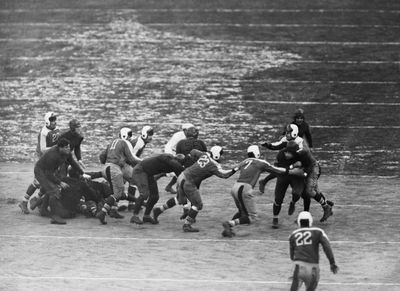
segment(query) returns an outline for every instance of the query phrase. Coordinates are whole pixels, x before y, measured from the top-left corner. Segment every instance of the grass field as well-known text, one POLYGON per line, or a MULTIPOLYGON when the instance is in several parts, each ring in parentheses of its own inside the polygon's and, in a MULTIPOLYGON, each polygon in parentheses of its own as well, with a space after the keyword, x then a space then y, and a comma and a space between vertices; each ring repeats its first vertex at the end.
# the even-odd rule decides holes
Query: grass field
MULTIPOLYGON (((145 156, 160 152, 168 139, 184 122, 190 121, 201 127, 201 136, 209 146, 219 143, 226 148, 227 166, 241 160, 248 144, 276 139, 296 108, 304 108, 316 142, 313 151, 323 166, 321 189, 336 202, 335 215, 322 227, 329 234, 341 271, 335 276, 329 273, 327 260, 322 257, 320 290, 400 290, 399 271, 399 184, 398 175, 400 160, 398 112, 400 104, 400 2, 392 0, 238 1, 234 0, 204 1, 195 0, 131 1, 65 1, 1 0, 0 5, 0 174, 1 240, 0 244, 1 290, 186 290, 288 290, 291 267, 289 259, 287 238, 295 226, 283 206, 281 230, 271 230, 273 182, 269 183, 267 193, 257 198, 261 220, 257 225, 239 228, 237 237, 231 240, 220 238, 221 223, 235 212, 228 192, 235 178, 225 180, 211 179, 203 185, 205 208, 199 215, 200 234, 182 234, 178 208, 164 215, 160 225, 139 227, 129 224, 129 216, 121 221, 110 220, 108 226, 102 226, 95 220, 79 218, 69 221, 65 227, 55 227, 36 214, 21 215, 16 204, 31 182, 37 134, 45 112, 51 110, 59 114, 59 125, 64 128, 73 116, 82 121, 85 138, 83 148, 85 161, 91 169, 98 168, 97 154, 116 135, 119 128, 128 125, 138 132, 144 124, 154 125, 156 135, 145 156)), ((312 212, 317 219, 321 214, 320 207, 313 203, 312 212)), ((276 153, 269 151, 264 153, 267 160, 273 161, 276 153)), ((171 196, 162 193, 160 203, 171 196)), ((163 178, 160 188, 167 182, 163 178)))

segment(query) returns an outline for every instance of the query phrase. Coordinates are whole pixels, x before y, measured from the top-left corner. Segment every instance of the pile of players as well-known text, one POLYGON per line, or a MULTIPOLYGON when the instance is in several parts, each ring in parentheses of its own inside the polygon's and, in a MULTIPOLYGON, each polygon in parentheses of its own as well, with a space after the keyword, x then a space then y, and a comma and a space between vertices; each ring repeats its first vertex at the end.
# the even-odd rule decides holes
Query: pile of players
POLYGON ((250 145, 247 150, 248 157, 231 169, 223 170, 220 164, 223 154, 223 148, 217 145, 208 150, 205 143, 198 138, 199 130, 193 124, 184 124, 181 131, 175 133, 165 147, 164 153, 142 159, 141 154, 148 143, 152 141, 154 131, 151 126, 144 126, 139 136, 133 136, 132 130, 125 127, 120 130, 119 137, 113 140, 100 154, 100 162, 104 165, 102 170, 97 172, 87 172, 82 161, 80 147, 83 137, 80 131, 80 123, 75 118, 69 122, 69 131, 61 132, 56 125, 56 115, 50 112, 45 115, 45 124, 39 134, 37 151, 39 158, 34 168, 35 179, 28 188, 23 200, 19 205, 25 214, 39 206, 40 215, 51 217, 51 223, 66 224, 65 218, 74 217, 78 212, 90 216, 96 216, 102 224, 106 224, 107 215, 118 219, 123 217, 119 212, 127 208, 133 212, 130 222, 137 224, 149 223, 157 225, 160 214, 178 204, 183 206, 183 232, 199 232, 194 226, 198 212, 204 207, 199 189, 202 181, 214 175, 223 178, 228 178, 239 171, 239 177, 230 191, 237 207, 237 212, 232 219, 224 222, 222 235, 226 237, 234 237, 233 227, 240 224, 249 224, 258 219, 254 197, 255 186, 261 174, 265 172, 270 173, 264 180, 260 180, 260 192, 264 192, 265 184, 273 178, 277 179, 274 198, 272 228, 279 228, 279 213, 289 184, 292 189, 292 198, 288 211, 289 215, 294 214, 296 202, 303 197, 305 211, 309 210, 311 198, 321 204, 324 214, 320 221, 325 221, 332 213, 333 203, 326 199, 317 186, 321 168, 311 152, 312 140, 308 125, 304 119, 304 112, 300 109, 295 114, 293 122, 286 126, 283 137, 277 142, 272 143, 266 142, 260 145, 272 150, 279 150, 276 159, 276 163, 272 165, 261 158, 259 145, 250 145), (172 178, 164 190, 176 195, 160 207, 155 207, 159 199, 157 179, 167 175, 172 178), (37 188, 41 188, 37 195, 32 195, 37 188), (121 202, 128 199, 128 208, 121 202), (143 217, 138 216, 144 207, 143 217), (96 178, 102 178, 101 182, 96 182, 96 178), (176 190, 172 189, 176 182, 176 190), (66 172, 70 167, 69 176, 66 172))

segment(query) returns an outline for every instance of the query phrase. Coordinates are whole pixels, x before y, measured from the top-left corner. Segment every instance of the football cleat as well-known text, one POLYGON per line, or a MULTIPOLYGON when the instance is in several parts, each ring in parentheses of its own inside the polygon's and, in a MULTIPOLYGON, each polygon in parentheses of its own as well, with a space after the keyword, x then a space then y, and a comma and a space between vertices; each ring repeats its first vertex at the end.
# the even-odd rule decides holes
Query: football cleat
POLYGON ((153 209, 153 215, 155 222, 156 220, 158 224, 158 219, 159 215, 162 213, 162 210, 158 207, 154 208, 153 209))
POLYGON ((146 215, 144 216, 143 217, 143 223, 158 224, 158 220, 153 219, 150 215, 146 215))
POLYGON ((192 224, 184 224, 183 227, 183 231, 186 232, 199 232, 199 229, 198 228, 194 228, 190 225, 192 224))
POLYGON ((140 224, 139 225, 143 224, 143 222, 137 215, 133 215, 130 220, 130 223, 140 224))
POLYGON ((32 197, 30 200, 30 209, 33 210, 42 203, 42 199, 39 197, 32 197))
POLYGON ((221 225, 225 228, 224 229, 222 233, 222 236, 225 237, 230 237, 230 238, 234 236, 235 235, 232 229, 232 226, 228 223, 230 222, 226 221, 221 225))
POLYGON ((124 217, 124 216, 120 214, 117 210, 118 209, 112 208, 111 209, 109 215, 110 217, 118 219, 123 219, 124 217))
POLYGON ((19 206, 24 214, 28 214, 30 213, 28 209, 28 202, 26 201, 21 201, 18 206, 19 206))
POLYGON ((96 218, 98 218, 102 225, 103 223, 103 225, 107 224, 106 220, 105 219, 106 215, 106 211, 105 213, 102 209, 100 212, 99 210, 96 214, 96 218))
POLYGON ((328 204, 327 203, 324 207, 323 205, 323 209, 324 213, 323 216, 320 220, 320 222, 322 222, 326 221, 329 217, 333 215, 332 207, 328 204))
POLYGON ((62 218, 56 215, 55 215, 51 217, 51 219, 50 223, 53 224, 57 224, 62 225, 66 224, 66 221, 62 219, 62 218))

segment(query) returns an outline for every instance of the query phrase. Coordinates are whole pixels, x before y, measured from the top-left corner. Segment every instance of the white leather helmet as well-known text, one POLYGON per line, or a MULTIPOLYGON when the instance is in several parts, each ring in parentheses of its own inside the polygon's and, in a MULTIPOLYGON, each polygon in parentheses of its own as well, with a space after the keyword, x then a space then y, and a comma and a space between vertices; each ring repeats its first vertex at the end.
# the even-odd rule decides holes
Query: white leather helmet
POLYGON ((297 224, 300 226, 301 226, 300 223, 301 220, 307 220, 309 221, 309 225, 311 228, 313 221, 313 219, 311 213, 307 211, 303 211, 299 213, 297 220, 297 224))
POLYGON ((214 160, 218 161, 223 153, 223 150, 221 146, 213 146, 210 150, 211 156, 214 160))
POLYGON ((254 157, 258 159, 261 155, 259 147, 256 145, 252 145, 248 147, 247 152, 248 153, 252 153, 254 157))

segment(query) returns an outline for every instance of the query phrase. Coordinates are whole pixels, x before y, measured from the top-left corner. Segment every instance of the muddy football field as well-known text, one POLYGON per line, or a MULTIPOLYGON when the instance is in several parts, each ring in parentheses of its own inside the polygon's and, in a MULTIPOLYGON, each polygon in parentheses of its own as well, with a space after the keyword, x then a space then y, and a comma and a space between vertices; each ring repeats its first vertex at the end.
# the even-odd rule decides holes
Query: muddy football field
MULTIPOLYGON (((209 147, 220 143, 226 150, 223 166, 228 168, 244 158, 247 145, 276 139, 296 108, 304 108, 314 139, 313 152, 323 167, 319 188, 335 203, 333 216, 325 223, 317 222, 322 215, 321 207, 314 202, 310 208, 317 226, 323 228, 330 238, 339 269, 337 276, 330 273, 328 261, 321 250, 321 276, 319 290, 400 290, 400 266, 399 145, 400 127, 398 122, 400 101, 400 2, 391 0, 239 1, 160 0, 156 1, 134 0, 63 1, 1 0, 0 5, 0 268, 0 290, 288 290, 293 267, 289 259, 288 236, 296 227, 295 216, 302 207, 300 202, 293 217, 287 215, 289 192, 282 207, 280 229, 271 229, 274 180, 268 184, 264 195, 256 195, 260 221, 253 225, 236 227, 237 235, 231 239, 223 238, 221 223, 235 214, 235 206, 229 192, 238 174, 226 180, 211 178, 202 184, 204 207, 196 220, 200 233, 182 233, 181 208, 172 209, 161 215, 159 225, 135 225, 128 223, 132 213, 122 212, 125 218, 120 220, 109 218, 105 226, 95 219, 78 217, 61 226, 52 225, 35 211, 25 216, 17 206, 33 177, 37 137, 45 111, 58 113, 58 125, 65 129, 71 117, 81 120, 84 135, 83 158, 89 169, 99 169, 98 154, 117 134, 120 127, 129 126, 137 133, 147 123, 155 128, 154 140, 144 153, 145 157, 161 152, 165 143, 183 122, 192 122, 200 128, 200 136, 209 147)), ((160 204, 172 196, 163 191, 168 179, 163 177, 159 182, 160 204)), ((267 151, 263 154, 268 161, 273 162, 276 152, 267 151)))

